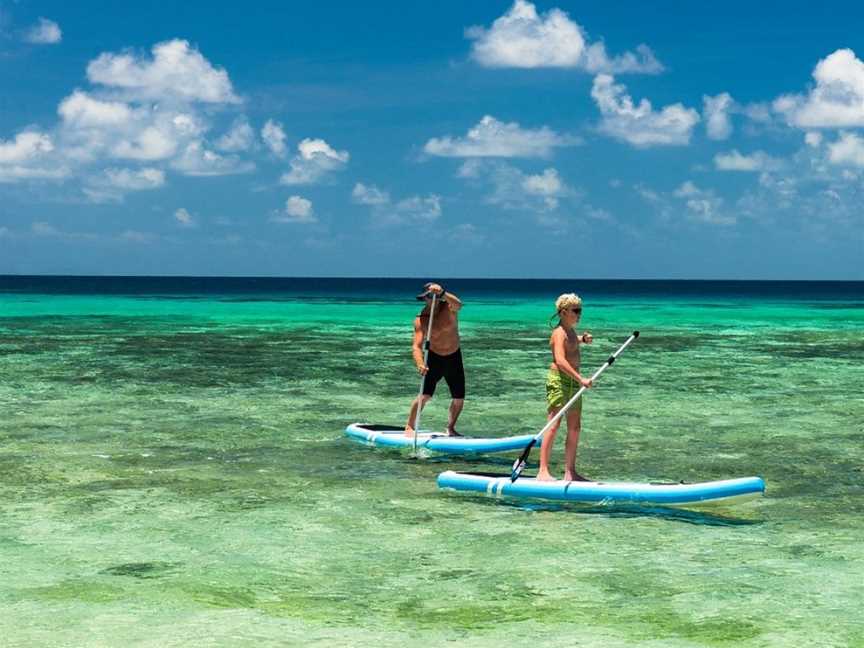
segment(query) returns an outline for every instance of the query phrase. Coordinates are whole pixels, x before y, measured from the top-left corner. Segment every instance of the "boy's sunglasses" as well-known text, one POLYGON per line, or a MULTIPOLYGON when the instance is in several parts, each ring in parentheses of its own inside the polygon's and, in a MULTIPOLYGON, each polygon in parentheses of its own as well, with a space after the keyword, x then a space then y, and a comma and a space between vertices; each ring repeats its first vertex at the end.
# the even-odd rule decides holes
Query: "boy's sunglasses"
POLYGON ((582 312, 582 308, 569 308, 568 310, 574 314, 581 314, 582 312))

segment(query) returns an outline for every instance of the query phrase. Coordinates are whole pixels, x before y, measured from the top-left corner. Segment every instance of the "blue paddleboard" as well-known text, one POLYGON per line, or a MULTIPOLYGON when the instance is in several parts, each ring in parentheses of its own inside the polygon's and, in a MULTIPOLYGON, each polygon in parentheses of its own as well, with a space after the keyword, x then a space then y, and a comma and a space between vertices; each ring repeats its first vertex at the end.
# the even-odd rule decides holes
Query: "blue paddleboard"
MULTIPOLYGON (((523 450, 532 439, 533 434, 498 438, 460 437, 449 436, 442 433, 433 433, 421 431, 417 440, 417 447, 438 453, 463 455, 518 451, 523 450)), ((345 434, 353 440, 374 447, 414 449, 414 437, 404 436, 404 428, 394 426, 355 423, 346 427, 345 434)))
POLYGON ((766 491, 764 482, 759 476, 707 482, 684 484, 665 484, 618 482, 541 481, 528 477, 521 477, 512 483, 509 475, 488 475, 445 471, 438 476, 437 482, 440 489, 484 494, 488 496, 590 503, 633 503, 672 506, 679 506, 699 504, 736 503, 760 497, 766 491))

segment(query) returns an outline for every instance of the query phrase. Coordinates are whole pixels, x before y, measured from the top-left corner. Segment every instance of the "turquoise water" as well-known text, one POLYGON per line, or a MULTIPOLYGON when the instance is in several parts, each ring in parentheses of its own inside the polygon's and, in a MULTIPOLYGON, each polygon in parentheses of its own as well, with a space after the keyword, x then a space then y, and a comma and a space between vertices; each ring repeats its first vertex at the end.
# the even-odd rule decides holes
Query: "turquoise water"
MULTIPOLYGON (((350 421, 401 423, 419 383, 409 358, 414 285, 363 283, 360 295, 310 284, 301 289, 140 289, 48 289, 7 281, 0 293, 0 635, 9 646, 477 645, 670 646, 863 646, 864 514, 864 291, 854 283, 834 293, 817 284, 741 290, 718 286, 635 288, 574 284, 586 297, 583 327, 596 336, 583 358, 585 368, 597 367, 636 328, 643 334, 586 398, 579 469, 597 479, 696 481, 760 474, 769 485, 766 497, 750 505, 710 510, 540 505, 438 493, 434 477, 447 468, 505 472, 514 456, 471 461, 411 456, 366 448, 343 439, 342 430, 350 421)), ((514 291, 454 280, 447 286, 466 300, 461 323, 469 394, 460 427, 464 433, 499 435, 534 432, 542 428, 549 311, 561 285, 536 283, 514 291)), ((443 427, 446 401, 436 398, 424 414, 424 426, 443 427)), ((562 473, 563 446, 555 449, 553 470, 562 473)))

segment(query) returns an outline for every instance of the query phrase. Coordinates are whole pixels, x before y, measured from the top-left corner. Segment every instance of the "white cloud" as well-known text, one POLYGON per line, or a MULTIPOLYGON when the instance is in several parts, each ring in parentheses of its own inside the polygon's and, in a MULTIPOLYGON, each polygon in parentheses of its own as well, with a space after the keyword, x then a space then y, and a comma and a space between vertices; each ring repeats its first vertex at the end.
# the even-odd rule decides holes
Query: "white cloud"
POLYGON ((255 140, 255 133, 251 126, 243 116, 236 119, 230 130, 216 141, 215 146, 218 149, 225 152, 241 152, 250 150, 254 146, 255 140))
POLYGON ((402 217, 415 221, 422 221, 429 222, 437 220, 442 213, 440 196, 432 194, 426 197, 415 196, 401 200, 395 206, 395 211, 402 217))
POLYGON ((281 124, 272 120, 268 120, 265 124, 261 131, 261 136, 265 144, 272 153, 279 157, 284 157, 287 149, 285 144, 286 136, 281 124))
POLYGON ((544 14, 538 14, 535 5, 525 0, 516 0, 506 14, 496 19, 488 30, 478 26, 466 29, 466 36, 474 41, 471 57, 485 67, 502 67, 535 68, 547 67, 580 68, 592 73, 660 73, 663 68, 646 45, 639 45, 636 54, 630 52, 610 58, 602 41, 589 45, 584 30, 560 9, 553 9, 544 14))
POLYGON ((805 134, 805 143, 809 146, 814 148, 818 148, 822 145, 823 138, 821 133, 816 131, 810 131, 805 134))
POLYGON ((699 188, 691 181, 686 181, 677 189, 673 192, 674 196, 683 202, 687 214, 690 219, 695 221, 713 225, 729 226, 736 224, 736 218, 728 213, 725 207, 723 198, 717 196, 713 190, 704 190, 699 188))
POLYGON ((841 134, 838 140, 828 145, 828 153, 830 162, 834 164, 851 166, 864 167, 864 138, 852 133, 846 132, 841 134))
POLYGON ((24 40, 30 43, 37 44, 56 44, 61 42, 62 38, 62 31, 57 23, 46 18, 40 17, 36 25, 32 26, 24 35, 24 40))
POLYGON ((287 200, 283 210, 274 214, 273 220, 277 222, 306 224, 318 222, 314 212, 312 201, 297 195, 292 195, 287 200))
POLYGON ((860 127, 864 126, 864 62, 858 59, 852 49, 838 49, 827 57, 819 61, 812 74, 816 84, 807 95, 784 95, 774 101, 773 108, 784 115, 789 124, 801 128, 829 128, 860 127))
POLYGON ((301 141, 298 147, 298 153, 290 162, 291 170, 281 176, 280 183, 290 185, 313 184, 322 180, 332 173, 340 171, 347 165, 350 156, 347 151, 339 151, 332 148, 322 139, 307 139, 301 141))
POLYGON ((565 185, 561 180, 556 169, 552 168, 547 168, 542 174, 536 175, 528 175, 524 177, 521 184, 526 194, 541 197, 548 209, 557 209, 559 203, 558 199, 564 192, 565 185))
POLYGON ((186 175, 193 176, 217 176, 238 174, 250 172, 255 168, 253 163, 242 160, 235 156, 230 155, 226 156, 221 155, 207 148, 204 142, 197 140, 188 143, 179 155, 172 160, 170 167, 186 175))
POLYGON ((88 78, 98 86, 91 90, 75 89, 59 103, 57 110, 59 120, 54 127, 36 135, 28 129, 9 142, 0 141, 0 182, 77 177, 82 181, 82 188, 91 200, 121 200, 123 192, 155 186, 154 176, 133 176, 128 170, 115 177, 117 160, 143 161, 154 173, 164 174, 169 168, 188 175, 221 175, 250 171, 255 165, 238 157, 215 152, 233 153, 253 149, 255 134, 244 116, 237 117, 230 131, 211 144, 207 136, 224 105, 238 103, 226 71, 215 67, 185 41, 174 40, 154 45, 152 58, 126 53, 103 53, 88 65, 88 78))
POLYGON ((692 181, 688 180, 681 184, 673 193, 674 196, 680 198, 686 198, 699 195, 701 192, 692 181))
POLYGON ((781 162, 762 151, 757 151, 750 155, 745 155, 741 153, 735 148, 731 152, 715 154, 714 161, 715 166, 718 170, 725 171, 742 171, 746 172, 761 171, 778 168, 781 162))
POLYGON ((579 138, 559 134, 545 126, 538 129, 524 129, 516 122, 504 123, 487 114, 474 128, 469 130, 465 138, 455 138, 448 136, 441 138, 432 138, 424 145, 424 151, 431 155, 447 157, 549 157, 556 147, 572 146, 579 143, 579 138))
POLYGON ((66 125, 80 128, 114 126, 124 126, 133 120, 134 113, 130 106, 122 102, 112 101, 104 101, 94 98, 84 91, 76 90, 69 96, 62 100, 58 108, 58 113, 66 125))
POLYGON ((224 103, 241 103, 235 92, 225 69, 215 67, 185 40, 175 39, 155 44, 152 49, 152 59, 140 58, 131 53, 118 54, 104 53, 87 66, 87 77, 93 83, 115 89, 137 100, 178 100, 183 102, 224 103))
POLYGON ((703 118, 705 119, 708 138, 716 140, 726 140, 732 133, 732 126, 729 114, 734 107, 734 102, 729 94, 725 92, 713 97, 707 96, 703 96, 703 118))
POLYGON ((40 180, 61 179, 69 175, 70 171, 57 157, 55 153, 55 146, 50 135, 34 130, 26 130, 17 134, 14 139, 6 141, 0 139, 0 183, 11 183, 23 180, 40 180))
POLYGON ((118 188, 130 190, 145 190, 154 189, 163 186, 165 181, 165 175, 162 170, 153 168, 144 168, 139 170, 121 169, 106 169, 105 174, 108 184, 118 188))
POLYGON ((191 228, 197 225, 195 220, 191 213, 185 208, 180 207, 174 212, 174 217, 181 227, 191 228))
POLYGON ((388 193, 373 185, 368 185, 358 182, 352 191, 352 200, 356 203, 366 205, 380 205, 390 203, 390 197, 388 193))
POLYGON ((148 126, 142 130, 130 139, 122 139, 111 149, 112 157, 136 160, 148 161, 161 160, 172 157, 177 150, 178 145, 177 140, 156 126, 148 126))
MULTIPOLYGON (((537 174, 529 174, 509 164, 497 161, 469 160, 460 171, 459 175, 472 183, 488 186, 489 192, 484 199, 486 203, 497 205, 503 209, 529 212, 538 217, 557 210, 562 199, 578 197, 578 192, 566 185, 556 169, 550 167, 537 174)), ((553 224, 548 219, 544 224, 553 224)), ((556 226, 561 224, 555 220, 556 226)))
POLYGON ((352 191, 352 202, 369 206, 372 214, 377 224, 387 226, 409 224, 421 224, 433 222, 442 215, 441 197, 435 194, 430 194, 426 196, 411 196, 392 203, 389 192, 372 185, 367 185, 357 182, 352 191))
POLYGON ((591 94, 603 116, 600 131, 638 147, 646 147, 658 145, 688 145, 693 128, 700 120, 699 113, 678 103, 667 106, 656 113, 648 99, 642 99, 638 105, 634 105, 633 100, 627 95, 625 86, 614 83, 614 77, 607 75, 598 75, 594 80, 591 94))
POLYGON ((0 140, 0 165, 23 162, 53 151, 54 146, 49 135, 36 131, 24 131, 17 134, 14 140, 6 141, 0 140))
POLYGON ((131 191, 140 191, 157 189, 163 186, 165 182, 165 174, 161 169, 151 168, 143 168, 135 170, 126 168, 108 168, 98 175, 88 178, 83 189, 86 196, 93 202, 99 203, 114 202, 122 202, 125 193, 131 191))

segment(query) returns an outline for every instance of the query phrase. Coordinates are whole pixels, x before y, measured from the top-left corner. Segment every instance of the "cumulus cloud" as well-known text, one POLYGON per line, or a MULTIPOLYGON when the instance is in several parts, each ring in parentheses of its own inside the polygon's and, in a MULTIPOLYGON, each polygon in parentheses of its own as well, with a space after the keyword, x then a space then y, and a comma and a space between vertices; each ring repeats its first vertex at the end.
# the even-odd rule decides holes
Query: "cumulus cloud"
POLYGON ((813 148, 818 148, 822 145, 823 138, 821 133, 816 131, 810 131, 805 134, 805 143, 809 146, 813 148))
POLYGON ((432 194, 425 197, 417 196, 409 197, 398 202, 395 206, 395 211, 400 217, 415 221, 424 221, 429 222, 437 220, 442 213, 440 196, 432 194))
POLYGON ((181 227, 191 228, 196 226, 196 221, 190 212, 185 208, 180 207, 174 212, 174 218, 181 227))
POLYGON ((366 205, 378 205, 387 204, 391 201, 388 193, 373 185, 368 185, 358 182, 352 190, 352 200, 356 203, 366 205))
POLYGON ((5 164, 23 162, 55 150, 49 135, 36 131, 25 131, 16 135, 14 140, 6 141, 0 140, 0 165, 5 164))
POLYGON ((308 224, 318 222, 314 212, 313 205, 311 201, 298 195, 292 195, 286 201, 284 208, 274 214, 272 220, 283 223, 289 223, 308 224))
POLYGON ((734 102, 730 94, 725 92, 713 97, 707 95, 703 96, 703 116, 705 120, 708 138, 716 140, 724 140, 729 138, 732 133, 732 126, 729 114, 734 107, 734 102))
POLYGON ((393 202, 388 192, 373 185, 367 185, 359 182, 354 185, 351 196, 354 203, 369 206, 376 223, 384 226, 431 223, 437 220, 442 215, 441 197, 435 194, 424 196, 415 195, 393 202))
POLYGON ((541 198, 548 209, 557 209, 559 203, 558 199, 564 192, 565 186, 555 168, 547 168, 542 174, 525 176, 522 180, 521 185, 527 195, 536 196, 541 198))
POLYGON ((757 151, 749 155, 742 154, 736 148, 731 151, 715 155, 714 160, 715 167, 719 170, 724 171, 738 171, 751 172, 768 170, 777 168, 781 162, 762 151, 757 151))
POLYGON ((816 84, 806 95, 796 94, 780 96, 773 103, 773 109, 784 115, 790 125, 801 128, 843 128, 864 126, 864 64, 851 49, 839 49, 817 63, 812 75, 816 84))
POLYGON ((286 137, 285 133, 281 124, 272 120, 268 120, 265 124, 261 131, 261 136, 265 144, 273 154, 279 157, 284 157, 287 150, 285 143, 286 137))
POLYGON ((728 213, 725 207, 723 198, 717 196, 713 190, 702 190, 691 181, 686 181, 673 192, 674 196, 683 202, 688 217, 692 220, 713 225, 728 226, 736 224, 735 216, 728 213))
POLYGON ((207 137, 219 112, 239 101, 224 70, 213 65, 186 41, 174 40, 155 44, 149 57, 129 52, 101 54, 87 66, 87 76, 94 87, 74 90, 58 104, 56 125, 34 138, 32 127, 19 133, 8 143, 0 141, 0 181, 11 182, 32 179, 56 179, 77 176, 82 182, 81 188, 91 200, 119 200, 124 192, 155 187, 154 175, 133 175, 132 170, 117 174, 118 161, 142 162, 150 172, 163 174, 170 169, 189 175, 218 175, 246 172, 255 166, 231 153, 250 149, 254 143, 254 133, 243 115, 237 118, 231 130, 213 142, 207 137), (28 146, 30 151, 26 161, 16 160, 28 146))
POLYGON ((494 21, 489 30, 477 25, 466 30, 466 36, 473 41, 471 57, 481 65, 488 67, 540 68, 544 67, 577 68, 593 73, 659 73, 664 69, 647 45, 640 45, 635 53, 629 52, 613 57, 608 56, 603 41, 589 44, 585 30, 560 9, 553 9, 543 14, 538 14, 535 5, 525 0, 516 0, 509 11, 494 21))
POLYGON ((255 168, 254 164, 232 155, 221 155, 207 148, 204 142, 196 140, 188 143, 182 150, 171 162, 171 168, 190 176, 217 176, 246 173, 250 172, 255 168))
POLYGON ((646 147, 662 145, 688 145, 693 128, 701 120, 698 112, 679 103, 667 106, 656 112, 647 99, 642 99, 637 106, 626 92, 626 86, 615 84, 612 76, 600 74, 594 80, 591 95, 595 101, 603 117, 599 128, 604 133, 638 147, 646 147))
POLYGON ((512 165, 496 161, 469 160, 460 169, 459 176, 473 183, 478 183, 489 191, 483 201, 508 210, 527 211, 539 216, 557 210, 562 199, 574 198, 580 195, 562 180, 557 170, 550 167, 537 174, 526 173, 512 165))
POLYGON ((466 158, 479 157, 537 157, 544 158, 550 156, 555 148, 575 145, 581 142, 578 138, 557 133, 545 126, 538 129, 524 129, 516 122, 505 123, 487 115, 462 138, 448 136, 430 139, 424 146, 424 150, 427 154, 445 157, 462 157, 466 158))
POLYGON ((0 139, 0 183, 10 183, 22 180, 47 179, 60 179, 66 177, 70 170, 50 157, 56 148, 50 135, 36 130, 26 130, 17 134, 14 139, 6 141, 0 139))
POLYGON ((125 193, 132 191, 141 191, 157 189, 165 185, 165 173, 160 169, 144 167, 140 169, 118 168, 107 168, 100 174, 88 178, 83 190, 85 194, 91 201, 99 203, 110 202, 121 202, 125 193))
POLYGON ((860 167, 864 167, 864 139, 858 135, 850 132, 841 133, 838 140, 828 145, 828 154, 830 162, 837 165, 842 165, 860 167))
POLYGON ((236 119, 229 131, 216 140, 215 146, 218 150, 226 152, 240 152, 247 151, 253 148, 255 141, 255 133, 248 121, 243 116, 236 119))
POLYGON ((298 146, 298 154, 294 156, 290 162, 291 170, 280 177, 280 184, 291 185, 313 184, 321 181, 331 174, 343 170, 347 164, 350 157, 348 152, 334 149, 322 139, 306 139, 301 141, 298 146))
POLYGON ((197 102, 218 104, 227 103, 241 103, 235 93, 227 73, 224 69, 215 67, 185 40, 175 39, 155 44, 152 49, 152 58, 139 57, 129 52, 121 54, 103 53, 87 66, 87 76, 91 83, 108 87, 137 100, 197 102))
POLYGON ((62 31, 57 23, 46 18, 40 17, 37 24, 28 29, 24 35, 24 40, 30 43, 37 44, 56 44, 62 41, 62 31))

